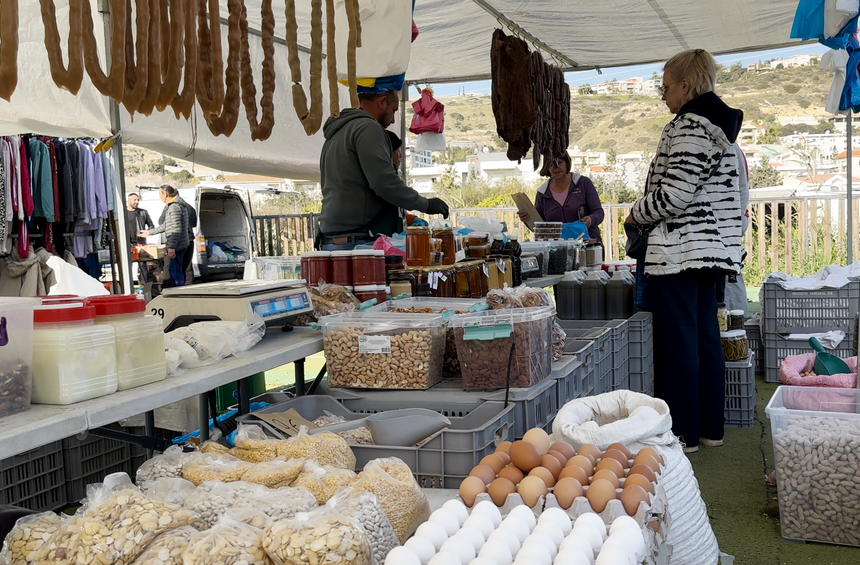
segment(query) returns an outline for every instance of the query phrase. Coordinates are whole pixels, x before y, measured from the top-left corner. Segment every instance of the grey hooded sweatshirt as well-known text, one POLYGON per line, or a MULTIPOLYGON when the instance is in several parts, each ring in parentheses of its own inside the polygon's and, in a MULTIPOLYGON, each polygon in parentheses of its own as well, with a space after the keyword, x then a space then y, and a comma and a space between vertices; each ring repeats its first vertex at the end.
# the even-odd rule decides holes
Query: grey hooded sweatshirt
POLYGON ((322 203, 320 230, 325 236, 369 234, 391 235, 403 230, 399 208, 426 212, 429 202, 398 177, 392 164, 392 148, 384 127, 364 109, 346 109, 337 117, 329 117, 324 126, 325 141, 320 156, 322 203))

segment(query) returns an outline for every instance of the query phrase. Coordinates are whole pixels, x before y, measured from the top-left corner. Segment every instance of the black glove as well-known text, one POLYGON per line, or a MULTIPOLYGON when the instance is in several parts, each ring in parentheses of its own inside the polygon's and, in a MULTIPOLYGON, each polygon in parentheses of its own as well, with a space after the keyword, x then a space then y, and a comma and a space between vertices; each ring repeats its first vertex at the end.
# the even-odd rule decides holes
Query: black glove
POLYGON ((426 213, 434 215, 442 215, 446 220, 449 215, 449 207, 442 199, 438 198, 429 198, 428 201, 428 207, 426 213))

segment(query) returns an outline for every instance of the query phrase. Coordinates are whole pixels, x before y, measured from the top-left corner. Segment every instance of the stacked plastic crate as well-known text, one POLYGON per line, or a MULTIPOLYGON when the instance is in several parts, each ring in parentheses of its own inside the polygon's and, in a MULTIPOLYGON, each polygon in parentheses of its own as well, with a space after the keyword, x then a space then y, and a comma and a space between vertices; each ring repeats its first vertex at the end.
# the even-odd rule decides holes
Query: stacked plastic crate
POLYGON ((845 333, 845 338, 831 353, 843 358, 855 355, 853 348, 855 319, 860 305, 860 280, 851 280, 849 284, 838 289, 788 290, 776 282, 765 281, 763 288, 764 342, 765 354, 765 382, 778 383, 778 370, 784 357, 813 352, 806 340, 792 340, 787 338, 792 334, 809 334, 839 330, 845 333))
POLYGON ((628 358, 630 390, 654 396, 654 363, 653 340, 653 318, 651 312, 637 312, 628 321, 628 358))

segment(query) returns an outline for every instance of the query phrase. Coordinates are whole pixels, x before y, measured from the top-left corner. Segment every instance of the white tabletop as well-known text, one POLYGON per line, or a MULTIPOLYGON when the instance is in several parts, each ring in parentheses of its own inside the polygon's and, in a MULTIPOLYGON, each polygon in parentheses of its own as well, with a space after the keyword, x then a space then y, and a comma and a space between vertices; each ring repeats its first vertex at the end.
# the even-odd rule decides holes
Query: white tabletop
POLYGON ((67 406, 33 405, 29 410, 0 419, 0 460, 56 441, 179 401, 211 390, 222 385, 299 360, 322 351, 323 341, 321 333, 305 328, 296 328, 291 332, 267 334, 262 341, 240 358, 231 357, 212 365, 187 371, 183 374, 155 383, 67 406))
POLYGON ((548 275, 548 276, 536 278, 524 279, 523 283, 527 286, 535 288, 545 288, 559 284, 564 277, 564 275, 548 275))

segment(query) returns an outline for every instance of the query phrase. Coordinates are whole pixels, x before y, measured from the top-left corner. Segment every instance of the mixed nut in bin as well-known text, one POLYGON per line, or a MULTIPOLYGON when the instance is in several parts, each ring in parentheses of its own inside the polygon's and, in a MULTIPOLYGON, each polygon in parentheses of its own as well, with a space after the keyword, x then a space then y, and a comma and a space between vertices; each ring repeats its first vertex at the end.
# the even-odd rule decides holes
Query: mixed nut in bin
POLYGON ((29 409, 31 402, 31 381, 30 370, 28 366, 19 361, 5 362, 0 365, 0 417, 29 409))

